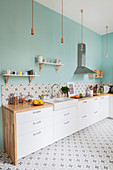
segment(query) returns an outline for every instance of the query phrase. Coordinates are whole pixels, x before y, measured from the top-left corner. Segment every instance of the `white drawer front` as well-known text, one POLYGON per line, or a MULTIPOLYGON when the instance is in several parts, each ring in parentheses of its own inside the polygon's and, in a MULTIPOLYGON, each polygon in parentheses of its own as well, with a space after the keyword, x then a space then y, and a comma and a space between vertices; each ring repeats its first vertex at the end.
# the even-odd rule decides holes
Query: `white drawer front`
POLYGON ((37 130, 40 129, 47 127, 51 125, 52 127, 53 123, 53 119, 52 116, 50 117, 42 118, 35 120, 27 122, 25 122, 21 124, 18 124, 17 122, 17 135, 23 135, 37 130))
POLYGON ((75 117, 77 113, 77 107, 74 107, 70 108, 57 111, 54 111, 54 124, 57 125, 58 124, 59 125, 69 120, 71 120, 75 119, 75 117))
POLYGON ((47 117, 52 116, 53 111, 53 107, 49 107, 47 108, 39 109, 25 112, 17 113, 16 118, 17 116, 17 123, 19 124, 30 121, 35 120, 36 120, 47 117))
POLYGON ((58 124, 54 126, 54 142, 63 138, 69 135, 70 135, 75 132, 75 120, 71 120, 73 119, 69 120, 71 119, 68 120, 64 122, 61 123, 63 124, 58 125, 58 124))
POLYGON ((38 130, 34 132, 24 135, 20 136, 17 137, 17 159, 19 159, 36 151, 52 143, 53 143, 53 127, 51 126, 48 127, 41 130, 38 130))

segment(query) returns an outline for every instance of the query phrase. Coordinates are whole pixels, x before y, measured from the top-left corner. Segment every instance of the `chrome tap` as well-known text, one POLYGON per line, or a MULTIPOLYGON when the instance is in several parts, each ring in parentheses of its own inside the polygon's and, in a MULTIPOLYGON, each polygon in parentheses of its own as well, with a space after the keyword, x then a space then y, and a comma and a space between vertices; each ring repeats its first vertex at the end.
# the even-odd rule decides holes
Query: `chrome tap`
POLYGON ((50 88, 52 89, 51 98, 54 98, 56 96, 54 95, 53 94, 53 88, 54 86, 58 86, 59 87, 59 91, 61 94, 60 85, 59 84, 55 84, 50 88))

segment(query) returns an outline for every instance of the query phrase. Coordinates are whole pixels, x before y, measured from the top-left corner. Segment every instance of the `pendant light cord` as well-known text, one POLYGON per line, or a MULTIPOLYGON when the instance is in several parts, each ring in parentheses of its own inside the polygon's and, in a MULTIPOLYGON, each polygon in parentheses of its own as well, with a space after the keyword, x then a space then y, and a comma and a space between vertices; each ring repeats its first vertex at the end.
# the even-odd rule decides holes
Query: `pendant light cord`
POLYGON ((83 9, 81 9, 81 49, 83 49, 83 9))
POLYGON ((32 29, 33 27, 33 0, 32 1, 32 29))
POLYGON ((108 58, 108 26, 106 26, 106 55, 108 58))
POLYGON ((63 37, 63 0, 62 1, 62 39, 63 37))
POLYGON ((63 34, 63 0, 61 0, 62 2, 62 10, 61 23, 61 35, 62 33, 61 41, 62 45, 64 43, 63 34))

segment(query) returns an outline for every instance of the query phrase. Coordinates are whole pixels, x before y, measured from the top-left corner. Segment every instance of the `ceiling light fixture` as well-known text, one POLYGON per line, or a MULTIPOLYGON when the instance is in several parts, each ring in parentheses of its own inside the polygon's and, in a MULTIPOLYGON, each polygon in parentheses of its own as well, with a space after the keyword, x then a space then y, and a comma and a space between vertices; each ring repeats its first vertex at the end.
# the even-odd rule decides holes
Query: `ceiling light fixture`
POLYGON ((108 57, 108 26, 106 26, 106 57, 108 57))
POLYGON ((32 26, 31 31, 31 35, 34 35, 34 31, 33 24, 33 0, 32 1, 32 26))
POLYGON ((83 9, 81 9, 81 50, 83 50, 83 9))
POLYGON ((64 43, 63 34, 63 0, 61 0, 62 2, 62 13, 61 26, 61 30, 62 34, 61 43, 63 44, 64 43))

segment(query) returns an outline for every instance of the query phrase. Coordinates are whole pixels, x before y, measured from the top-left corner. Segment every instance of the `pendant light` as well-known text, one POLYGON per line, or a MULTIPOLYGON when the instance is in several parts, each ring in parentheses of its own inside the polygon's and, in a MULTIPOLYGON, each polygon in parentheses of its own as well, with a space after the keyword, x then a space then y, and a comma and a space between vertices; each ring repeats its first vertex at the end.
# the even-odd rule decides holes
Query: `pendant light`
POLYGON ((108 26, 106 26, 106 57, 108 57, 108 26))
POLYGON ((61 30, 62 34, 61 43, 63 44, 64 43, 63 34, 63 0, 61 0, 62 2, 62 12, 61 25, 61 30))
POLYGON ((83 9, 81 9, 81 50, 83 50, 83 9))
POLYGON ((33 24, 33 1, 35 0, 32 0, 32 26, 31 31, 31 35, 34 35, 34 31, 33 24))

